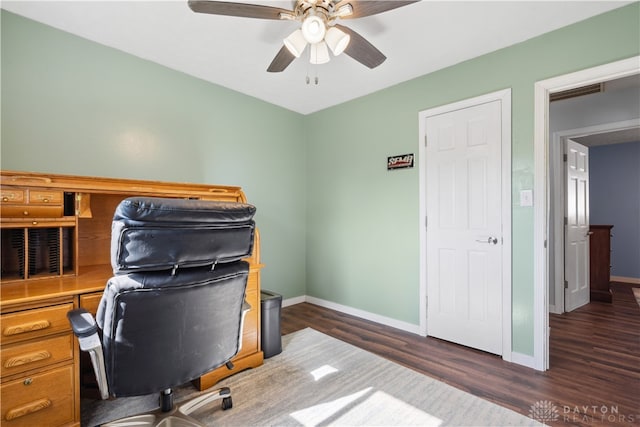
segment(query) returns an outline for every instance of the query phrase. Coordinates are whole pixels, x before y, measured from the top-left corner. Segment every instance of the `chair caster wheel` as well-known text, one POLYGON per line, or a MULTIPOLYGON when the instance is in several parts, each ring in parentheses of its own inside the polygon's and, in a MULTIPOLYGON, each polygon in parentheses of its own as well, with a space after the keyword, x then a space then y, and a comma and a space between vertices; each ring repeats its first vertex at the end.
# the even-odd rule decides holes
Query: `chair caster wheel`
POLYGON ((230 409, 233 407, 232 398, 230 397, 226 397, 222 399, 222 409, 225 410, 230 409))

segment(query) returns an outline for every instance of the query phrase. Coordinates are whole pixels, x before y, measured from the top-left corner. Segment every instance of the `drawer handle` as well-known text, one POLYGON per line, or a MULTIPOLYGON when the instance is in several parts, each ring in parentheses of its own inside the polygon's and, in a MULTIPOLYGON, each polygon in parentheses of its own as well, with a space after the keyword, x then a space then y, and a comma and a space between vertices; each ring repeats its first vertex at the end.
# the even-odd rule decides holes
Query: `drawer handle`
POLYGON ((40 330, 45 329, 51 326, 51 323, 47 320, 42 320, 34 322, 18 325, 8 327, 4 329, 4 336, 11 336, 40 330))
POLYGON ((43 360, 47 359, 51 357, 51 353, 45 350, 34 352, 11 358, 6 361, 4 365, 5 368, 11 368, 43 360))
POLYGON ((38 195, 36 198, 36 200, 38 200, 43 203, 48 203, 55 198, 55 195, 43 194, 42 195, 38 195))
POLYGON ((15 408, 8 410, 6 414, 5 419, 8 421, 45 409, 52 405, 52 401, 46 398, 42 398, 37 400, 15 408))

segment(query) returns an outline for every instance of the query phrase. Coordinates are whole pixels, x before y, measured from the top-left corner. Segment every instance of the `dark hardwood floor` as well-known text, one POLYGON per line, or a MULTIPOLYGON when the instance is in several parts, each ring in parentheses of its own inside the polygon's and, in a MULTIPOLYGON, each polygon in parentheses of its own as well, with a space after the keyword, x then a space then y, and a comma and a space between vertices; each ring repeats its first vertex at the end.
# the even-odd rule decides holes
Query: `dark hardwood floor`
POLYGON ((533 405, 542 403, 556 405, 551 414, 557 414, 557 421, 546 424, 562 426, 640 425, 640 308, 634 299, 630 285, 613 283, 613 304, 593 302, 570 313, 550 316, 550 370, 542 372, 503 361, 500 357, 433 338, 423 337, 307 303, 299 304, 283 308, 281 326, 283 335, 309 327, 357 346, 473 394, 528 416, 533 405))

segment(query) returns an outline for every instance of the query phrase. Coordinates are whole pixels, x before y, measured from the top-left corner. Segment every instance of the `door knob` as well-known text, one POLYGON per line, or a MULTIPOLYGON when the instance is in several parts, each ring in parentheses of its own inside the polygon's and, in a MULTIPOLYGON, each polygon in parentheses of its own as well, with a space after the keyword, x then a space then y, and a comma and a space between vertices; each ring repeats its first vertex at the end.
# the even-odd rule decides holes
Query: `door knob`
POLYGON ((495 246, 498 242, 498 239, 495 237, 491 237, 491 236, 486 239, 476 239, 476 242, 483 243, 494 244, 495 246))

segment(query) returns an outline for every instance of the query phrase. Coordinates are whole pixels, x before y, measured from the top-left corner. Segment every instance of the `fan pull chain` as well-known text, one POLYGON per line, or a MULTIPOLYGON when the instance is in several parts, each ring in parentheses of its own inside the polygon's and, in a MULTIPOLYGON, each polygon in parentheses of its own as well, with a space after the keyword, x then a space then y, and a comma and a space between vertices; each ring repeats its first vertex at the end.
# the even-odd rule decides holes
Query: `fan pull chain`
MULTIPOLYGON (((314 84, 317 85, 319 84, 319 77, 316 75, 314 78, 314 84)), ((311 81, 310 77, 307 74, 306 79, 306 84, 309 85, 311 81)))
MULTIPOLYGON (((310 60, 308 64, 307 63, 307 67, 306 84, 309 85, 311 81, 311 80, 309 76, 309 69, 311 62, 310 60)), ((314 81, 315 85, 318 85, 319 83, 319 78, 317 74, 317 66, 312 68, 316 71, 314 81)), ((311 49, 309 49, 309 56, 311 60, 311 49)))

